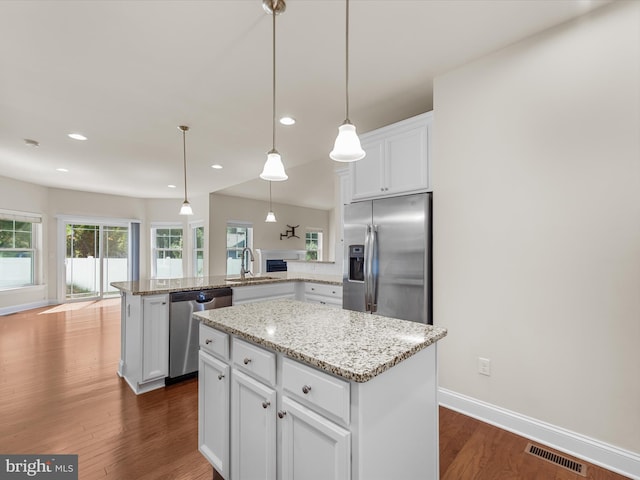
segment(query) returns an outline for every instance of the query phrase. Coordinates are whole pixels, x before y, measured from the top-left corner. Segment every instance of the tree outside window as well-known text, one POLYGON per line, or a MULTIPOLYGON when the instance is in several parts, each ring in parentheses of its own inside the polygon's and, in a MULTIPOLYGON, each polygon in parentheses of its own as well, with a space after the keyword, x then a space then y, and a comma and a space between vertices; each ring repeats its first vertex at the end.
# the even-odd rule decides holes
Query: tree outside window
POLYGON ((193 240, 193 273, 194 277, 204 277, 204 226, 196 226, 192 228, 193 240))

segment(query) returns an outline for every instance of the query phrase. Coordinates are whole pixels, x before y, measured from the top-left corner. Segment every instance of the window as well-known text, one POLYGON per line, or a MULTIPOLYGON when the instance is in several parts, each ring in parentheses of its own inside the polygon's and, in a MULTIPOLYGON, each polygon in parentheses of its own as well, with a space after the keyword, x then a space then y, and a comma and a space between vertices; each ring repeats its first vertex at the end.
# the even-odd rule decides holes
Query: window
POLYGON ((307 231, 305 236, 306 254, 306 261, 312 260, 321 261, 323 258, 322 250, 323 236, 323 232, 318 230, 316 231, 307 231))
POLYGON ((36 284, 35 274, 36 268, 36 233, 41 221, 40 217, 31 217, 23 215, 16 215, 0 212, 0 289, 22 287, 36 284))
MULTIPOLYGON (((242 257, 242 250, 246 247, 252 248, 253 236, 253 230, 250 224, 229 223, 227 226, 227 275, 239 275, 240 273, 242 257)), ((249 270, 254 270, 251 266, 249 270)))
POLYGON ((181 278, 183 275, 183 266, 182 262, 183 254, 183 229, 178 226, 165 226, 161 227, 152 227, 152 276, 155 278, 181 278))
POLYGON ((192 226, 192 241, 193 249, 192 253, 193 263, 193 277, 204 277, 204 226, 192 226))

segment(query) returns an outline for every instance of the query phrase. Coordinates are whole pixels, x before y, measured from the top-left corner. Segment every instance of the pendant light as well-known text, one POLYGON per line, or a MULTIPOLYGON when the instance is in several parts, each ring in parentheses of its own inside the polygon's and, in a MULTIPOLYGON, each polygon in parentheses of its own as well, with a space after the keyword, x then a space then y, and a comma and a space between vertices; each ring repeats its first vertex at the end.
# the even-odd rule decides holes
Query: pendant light
POLYGON ((262 172, 260 178, 270 181, 286 181, 288 177, 286 173, 279 153, 276 149, 276 68, 276 15, 284 12, 286 8, 284 0, 263 0, 263 7, 265 11, 273 16, 273 36, 272 40, 273 50, 273 77, 272 81, 273 88, 272 97, 273 101, 272 132, 272 149, 268 152, 266 161, 262 172))
POLYGON ((191 206, 187 198, 187 180, 186 157, 186 133, 189 129, 189 126, 179 126, 178 129, 182 131, 183 139, 183 150, 184 172, 184 201, 180 210, 179 215, 193 215, 193 211, 191 206))
POLYGON ((265 220, 265 222, 269 223, 273 223, 277 222, 275 215, 272 208, 272 193, 271 191, 272 187, 272 183, 273 182, 269 181, 269 210, 265 220))
POLYGON ((331 159, 341 162, 351 162, 359 160, 365 157, 366 153, 362 148, 356 132, 356 128, 351 122, 349 118, 349 0, 346 0, 346 44, 345 93, 346 117, 343 123, 339 128, 339 132, 332 150, 329 155, 331 159))

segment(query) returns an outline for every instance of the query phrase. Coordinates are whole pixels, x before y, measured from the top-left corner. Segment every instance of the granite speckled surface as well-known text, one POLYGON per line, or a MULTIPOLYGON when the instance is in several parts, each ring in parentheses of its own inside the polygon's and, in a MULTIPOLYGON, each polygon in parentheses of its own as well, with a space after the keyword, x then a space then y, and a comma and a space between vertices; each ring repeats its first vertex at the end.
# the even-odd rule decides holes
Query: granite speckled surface
POLYGON ((135 295, 150 295, 224 287, 236 287, 296 281, 306 281, 336 285, 342 285, 342 277, 335 275, 325 275, 309 273, 281 272, 276 272, 263 275, 249 276, 244 282, 237 278, 230 279, 226 276, 213 276, 197 278, 154 279, 126 282, 112 282, 112 286, 127 293, 135 295))
POLYGON ((361 383, 366 382, 447 335, 446 329, 419 323, 292 300, 272 300, 194 313, 204 324, 284 354, 289 357, 316 367, 345 379, 361 383))

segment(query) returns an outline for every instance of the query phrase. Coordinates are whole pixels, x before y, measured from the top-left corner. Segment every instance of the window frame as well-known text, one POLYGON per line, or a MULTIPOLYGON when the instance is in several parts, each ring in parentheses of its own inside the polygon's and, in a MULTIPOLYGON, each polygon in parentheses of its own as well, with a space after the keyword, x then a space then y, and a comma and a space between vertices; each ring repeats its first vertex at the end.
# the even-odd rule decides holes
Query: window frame
MULTIPOLYGON (((253 224, 249 222, 237 221, 228 221, 226 226, 225 235, 225 271, 227 276, 239 274, 240 272, 230 271, 229 267, 230 251, 234 251, 236 252, 241 251, 246 247, 238 248, 228 248, 229 230, 231 228, 243 228, 247 229, 245 246, 248 247, 253 251, 253 239, 254 235, 253 228, 253 224)), ((254 272, 253 263, 250 261, 250 270, 254 272)))
MULTIPOLYGON (((152 223, 151 228, 150 240, 151 246, 151 278, 156 279, 184 278, 185 266, 185 244, 184 225, 177 223, 152 223), (168 277, 162 276, 158 276, 158 252, 175 252, 179 253, 181 262, 180 271, 180 276, 174 276, 172 275, 168 277), (182 233, 180 235, 181 237, 180 248, 158 248, 158 230, 178 230, 182 233)), ((171 233, 168 237, 171 238, 171 233)))
POLYGON ((324 231, 320 228, 307 228, 305 232, 305 261, 323 261, 324 257, 324 251, 323 247, 324 237, 324 231), (309 254, 313 251, 308 249, 309 240, 309 236, 314 234, 318 236, 315 242, 317 246, 316 253, 316 259, 309 259, 309 254))
POLYGON ((23 288, 27 288, 39 285, 41 252, 42 248, 41 241, 42 216, 40 214, 25 212, 21 212, 6 210, 0 210, 0 220, 12 222, 12 230, 2 230, 13 232, 12 247, 0 247, 0 252, 10 252, 15 253, 28 252, 30 260, 29 283, 18 283, 0 286, 0 291, 4 291, 23 288), (16 231, 16 223, 28 223, 32 225, 29 233, 30 239, 30 245, 28 248, 22 247, 15 247, 15 238, 17 232, 26 233, 26 231, 16 231))
POLYGON ((206 233, 204 225, 202 222, 189 223, 191 238, 191 273, 194 278, 204 278, 206 271, 206 233), (198 274, 198 253, 202 252, 202 272, 198 274), (197 230, 202 229, 202 246, 198 248, 198 241, 197 230))

